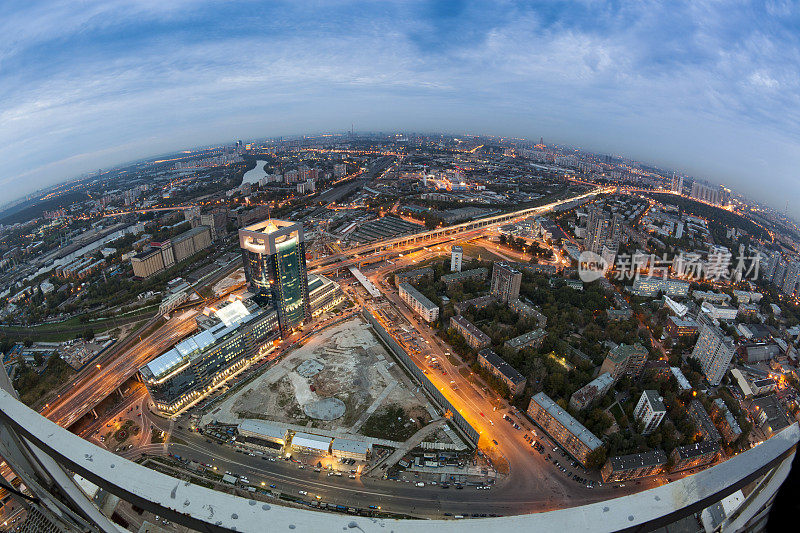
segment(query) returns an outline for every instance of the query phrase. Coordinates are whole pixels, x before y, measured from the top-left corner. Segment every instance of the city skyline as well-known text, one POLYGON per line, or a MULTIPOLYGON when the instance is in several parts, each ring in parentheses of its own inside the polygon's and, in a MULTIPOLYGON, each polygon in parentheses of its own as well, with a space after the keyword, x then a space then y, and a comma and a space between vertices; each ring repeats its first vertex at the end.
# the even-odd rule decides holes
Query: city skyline
MULTIPOLYGON (((291 5, 235 7, 208 6, 201 2, 141 4, 130 10, 115 4, 89 5, 80 11, 44 2, 5 16, 2 93, 0 120, 5 126, 0 157, 6 164, 0 180, 9 199, 61 182, 79 173, 159 153, 236 138, 257 138, 317 131, 368 130, 457 131, 538 138, 599 152, 612 153, 671 168, 730 187, 782 211, 797 182, 791 176, 800 158, 791 111, 797 100, 798 37, 790 31, 799 15, 788 3, 769 2, 763 8, 665 4, 620 8, 543 3, 484 8, 467 3, 351 5, 320 5, 313 14, 291 5), (765 175, 774 186, 762 187, 765 175)), ((797 217, 799 207, 789 204, 789 211, 797 217)))

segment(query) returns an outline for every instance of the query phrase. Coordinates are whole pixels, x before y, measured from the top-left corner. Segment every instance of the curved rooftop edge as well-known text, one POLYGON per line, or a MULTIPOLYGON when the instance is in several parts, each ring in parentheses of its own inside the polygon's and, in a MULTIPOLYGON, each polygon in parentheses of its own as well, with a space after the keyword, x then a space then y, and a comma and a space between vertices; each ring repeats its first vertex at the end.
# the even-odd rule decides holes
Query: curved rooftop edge
POLYGON ((59 464, 123 499, 192 529, 210 532, 262 532, 266 523, 271 531, 338 531, 355 529, 364 532, 397 532, 426 533, 434 529, 443 532, 497 531, 510 529, 552 531, 646 531, 671 523, 718 501, 794 456, 800 436, 800 427, 795 423, 761 444, 701 472, 662 486, 630 495, 581 506, 531 514, 471 520, 406 520, 357 517, 296 508, 239 497, 188 483, 152 470, 122 458, 83 439, 43 417, 18 401, 5 391, 0 390, 0 419, 9 428, 51 457, 59 464))

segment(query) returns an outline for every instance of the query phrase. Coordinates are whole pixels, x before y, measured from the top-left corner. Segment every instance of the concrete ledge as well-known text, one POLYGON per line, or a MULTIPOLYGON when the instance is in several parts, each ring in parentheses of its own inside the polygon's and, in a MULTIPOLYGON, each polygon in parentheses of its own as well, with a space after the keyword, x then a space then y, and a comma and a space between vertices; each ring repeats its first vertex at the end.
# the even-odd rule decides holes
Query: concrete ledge
POLYGON ((148 469, 113 454, 67 431, 20 403, 5 391, 0 390, 0 421, 62 465, 121 498, 173 521, 199 531, 216 532, 270 531, 317 532, 357 529, 363 532, 400 532, 425 533, 432 530, 455 533, 517 530, 559 531, 637 531, 654 529, 682 518, 721 499, 785 461, 793 458, 800 435, 797 422, 760 445, 704 471, 669 484, 635 494, 579 507, 525 515, 475 520, 380 520, 298 509, 243 498, 197 486, 148 469))

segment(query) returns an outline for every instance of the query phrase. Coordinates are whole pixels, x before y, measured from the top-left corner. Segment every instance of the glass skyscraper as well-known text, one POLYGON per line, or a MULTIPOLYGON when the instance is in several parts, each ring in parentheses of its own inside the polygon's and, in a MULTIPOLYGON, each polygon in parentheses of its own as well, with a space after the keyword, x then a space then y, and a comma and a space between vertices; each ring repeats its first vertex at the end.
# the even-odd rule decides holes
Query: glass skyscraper
POLYGON ((286 336, 295 328, 312 317, 309 301, 303 228, 301 223, 277 220, 268 220, 239 230, 239 238, 246 278, 251 290, 259 302, 275 306, 282 335, 286 336))

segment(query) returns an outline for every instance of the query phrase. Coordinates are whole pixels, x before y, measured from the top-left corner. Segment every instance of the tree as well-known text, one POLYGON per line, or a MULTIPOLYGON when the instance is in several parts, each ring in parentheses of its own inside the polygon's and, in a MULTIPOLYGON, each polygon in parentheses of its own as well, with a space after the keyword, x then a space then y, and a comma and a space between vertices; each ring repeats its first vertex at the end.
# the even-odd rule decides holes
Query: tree
POLYGON ((604 446, 600 446, 589 453, 586 460, 586 465, 588 469, 598 469, 602 467, 605 463, 607 459, 607 454, 606 450, 604 446))

